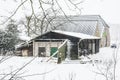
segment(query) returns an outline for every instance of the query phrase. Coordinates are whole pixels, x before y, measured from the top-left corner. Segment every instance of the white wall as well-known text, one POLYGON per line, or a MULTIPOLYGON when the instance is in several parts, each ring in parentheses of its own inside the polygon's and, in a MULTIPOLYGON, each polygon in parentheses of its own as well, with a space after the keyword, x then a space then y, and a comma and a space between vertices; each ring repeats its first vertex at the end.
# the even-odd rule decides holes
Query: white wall
POLYGON ((53 47, 58 47, 63 43, 61 42, 33 42, 33 56, 37 56, 38 54, 38 48, 41 47, 45 47, 46 51, 46 56, 50 56, 50 48, 53 47))
POLYGON ((22 50, 22 56, 28 56, 28 51, 29 50, 26 49, 22 50))

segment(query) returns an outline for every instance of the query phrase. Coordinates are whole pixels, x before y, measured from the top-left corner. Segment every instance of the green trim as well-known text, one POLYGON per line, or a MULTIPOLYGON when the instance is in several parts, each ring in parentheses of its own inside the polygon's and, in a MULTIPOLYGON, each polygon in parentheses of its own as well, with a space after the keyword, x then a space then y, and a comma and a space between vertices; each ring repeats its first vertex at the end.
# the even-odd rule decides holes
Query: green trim
MULTIPOLYGON (((51 47, 50 50, 50 54, 51 56, 59 49, 56 47, 51 47)), ((53 57, 57 57, 57 53, 56 55, 53 57)))

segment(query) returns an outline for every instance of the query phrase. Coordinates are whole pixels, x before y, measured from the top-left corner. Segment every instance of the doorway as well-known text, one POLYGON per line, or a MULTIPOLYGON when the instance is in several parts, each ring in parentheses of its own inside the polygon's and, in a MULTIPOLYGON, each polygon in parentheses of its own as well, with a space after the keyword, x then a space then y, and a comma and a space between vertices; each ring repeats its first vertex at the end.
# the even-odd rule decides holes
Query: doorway
MULTIPOLYGON (((51 47, 50 52, 50 56, 51 56, 59 49, 56 47, 51 47)), ((56 55, 53 57, 57 57, 57 53, 56 55)))
POLYGON ((38 50, 38 56, 41 57, 45 57, 46 55, 46 51, 45 47, 39 47, 38 50))

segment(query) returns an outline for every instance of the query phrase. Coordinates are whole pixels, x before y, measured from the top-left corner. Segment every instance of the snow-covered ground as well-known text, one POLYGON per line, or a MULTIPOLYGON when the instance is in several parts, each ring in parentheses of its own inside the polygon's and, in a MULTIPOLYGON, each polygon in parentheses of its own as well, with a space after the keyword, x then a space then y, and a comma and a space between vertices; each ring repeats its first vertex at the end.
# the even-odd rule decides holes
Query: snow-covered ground
MULTIPOLYGON (((105 78, 103 75, 99 74, 99 72, 103 72, 106 73, 106 67, 110 67, 110 71, 113 70, 113 64, 112 66, 108 63, 111 63, 112 64, 115 54, 117 53, 117 58, 116 75, 116 80, 120 80, 120 75, 119 77, 120 72, 120 68, 119 70, 120 64, 120 60, 119 62, 120 56, 120 49, 116 48, 104 47, 105 48, 101 48, 99 53, 92 55, 87 56, 89 57, 83 57, 83 59, 81 60, 70 60, 66 59, 66 61, 63 61, 62 64, 56 64, 56 60, 51 60, 50 62, 46 62, 47 58, 43 58, 37 57, 36 58, 32 57, 16 57, 18 56, 11 57, 7 57, 8 59, 5 58, 3 59, 2 60, 3 56, 0 56, 0 80, 8 80, 11 76, 15 74, 15 76, 13 77, 18 78, 14 80, 105 80, 105 78), (26 63, 31 62, 28 64, 26 63), (4 60, 5 59, 7 60, 4 60), (34 61, 31 61, 32 60, 34 61), (4 62, 1 62, 2 61, 4 62), (26 67, 23 67, 24 66, 26 67), (19 70, 21 71, 18 71, 19 70)), ((116 38, 120 35, 114 35, 116 34, 120 33, 119 32, 118 28, 112 27, 111 29, 110 27, 111 37, 112 38, 111 41, 112 43, 116 43, 116 41, 118 46, 119 41, 119 37, 118 39, 116 38), (114 32, 111 31, 115 30, 114 31, 114 32), (118 31, 115 31, 116 30, 118 31)))
MULTIPOLYGON (((112 59, 113 59, 113 54, 115 51, 115 49, 108 47, 104 47, 106 48, 101 48, 99 53, 94 55, 90 55, 87 57, 91 58, 87 60, 97 60, 102 61, 99 63, 98 61, 97 63, 93 62, 89 63, 89 62, 85 64, 80 64, 80 60, 72 61, 75 63, 69 63, 68 60, 65 61, 61 64, 56 64, 54 60, 50 62, 45 62, 46 60, 46 58, 42 58, 38 57, 37 58, 31 57, 15 57, 17 56, 11 57, 0 64, 0 78, 4 77, 2 76, 6 74, 11 74, 6 77, 8 79, 12 74, 16 73, 16 71, 27 63, 31 60, 34 59, 31 63, 29 64, 17 73, 17 76, 14 77, 19 78, 18 80, 23 80, 21 79, 30 80, 106 80, 104 79, 106 78, 101 75, 95 73, 99 71, 96 69, 96 65, 104 65, 102 64, 103 60, 104 62, 108 60, 108 61, 112 59), (14 73, 11 73, 12 72, 14 73)), ((119 51, 120 53, 120 48, 119 51)), ((119 77, 118 75, 117 77, 119 77)), ((4 80, 3 78, 2 80, 4 80)), ((2 59, 2 56, 1 57, 2 59)), ((118 63, 119 65, 119 62, 118 63)), ((119 69, 118 70, 119 72, 119 69)), ((119 80, 120 78, 118 79, 119 80)))
MULTIPOLYGON (((94 80, 96 76, 94 75, 96 75, 93 71, 93 69, 94 66, 90 65, 92 64, 61 64, 51 63, 41 62, 41 58, 37 58, 33 61, 19 72, 18 72, 16 77, 21 77, 25 79, 26 80, 81 80, 79 79, 86 80, 94 80)), ((2 74, 7 74, 11 73, 10 75, 12 75, 12 73, 11 72, 22 67, 24 65, 33 58, 19 57, 13 57, 9 59, 0 64, 0 78, 4 77, 3 76, 2 74)), ((7 79, 11 76, 9 76, 5 78, 7 78, 7 79)), ((17 71, 13 72, 14 75, 15 72, 17 71)))

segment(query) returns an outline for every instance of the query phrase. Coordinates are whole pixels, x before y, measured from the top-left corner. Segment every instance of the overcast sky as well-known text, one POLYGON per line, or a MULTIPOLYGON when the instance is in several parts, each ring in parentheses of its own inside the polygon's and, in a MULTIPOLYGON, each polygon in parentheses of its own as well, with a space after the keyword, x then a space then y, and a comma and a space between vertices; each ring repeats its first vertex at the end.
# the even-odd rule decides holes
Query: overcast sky
POLYGON ((83 8, 83 12, 81 13, 86 14, 100 14, 106 22, 111 23, 120 24, 120 0, 87 0, 82 4, 83 8))
MULTIPOLYGON (((82 9, 83 7, 82 12, 82 14, 93 15, 101 15, 101 16, 107 23, 116 24, 120 24, 120 8, 119 10, 120 6, 120 0, 85 0, 84 3, 81 4, 82 9)), ((13 4, 15 3, 11 1, 13 0, 5 0, 8 2, 4 2, 0 0, 0 17, 4 15, 9 15, 8 12, 14 10, 17 5, 18 4, 13 4)), ((24 15, 22 14, 18 14, 20 15, 16 15, 19 16, 24 15)), ((0 19, 2 19, 1 17, 0 19)))

